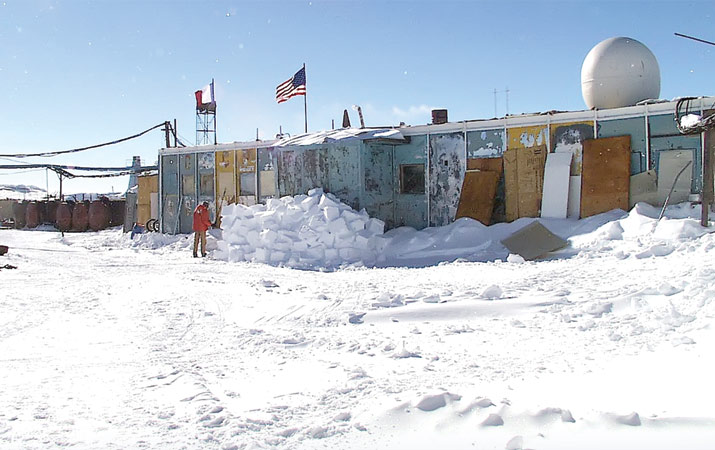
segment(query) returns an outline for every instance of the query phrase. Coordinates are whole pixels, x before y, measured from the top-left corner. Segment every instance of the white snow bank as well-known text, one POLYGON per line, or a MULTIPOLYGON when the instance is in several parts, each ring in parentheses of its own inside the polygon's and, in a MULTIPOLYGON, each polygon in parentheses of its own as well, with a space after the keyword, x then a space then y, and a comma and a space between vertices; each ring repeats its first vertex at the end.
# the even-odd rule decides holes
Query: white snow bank
MULTIPOLYGON (((364 209, 358 213, 331 194, 316 188, 303 195, 268 200, 267 205, 227 205, 222 210, 223 239, 216 242, 212 258, 232 262, 248 261, 304 269, 330 269, 348 265, 376 267, 422 267, 458 260, 477 262, 498 261, 521 262, 499 242, 536 220, 558 236, 569 240, 570 247, 551 254, 565 256, 610 247, 614 241, 633 243, 643 248, 624 248, 621 254, 627 257, 633 252, 636 257, 665 256, 672 251, 672 245, 662 241, 675 242, 697 238, 714 230, 699 225, 699 208, 686 203, 669 207, 663 219, 658 221, 660 209, 640 202, 628 213, 616 210, 579 220, 522 218, 510 223, 499 223, 488 227, 470 218, 461 218, 448 225, 417 230, 410 227, 400 227, 383 234, 384 222, 368 216, 364 209)), ((153 240, 148 246, 155 248, 153 240)))
MULTIPOLYGON (((644 203, 638 203, 628 214, 616 220, 609 221, 592 231, 572 236, 570 243, 573 248, 582 250, 604 245, 609 241, 632 241, 642 245, 660 247, 665 241, 676 242, 699 238, 704 235, 715 231, 712 227, 705 228, 700 225, 700 207, 685 203, 668 207, 663 218, 659 222, 660 209, 644 203)), ((654 256, 664 256, 662 253, 654 256)))
POLYGON ((373 265, 384 246, 383 240, 384 222, 378 219, 370 218, 365 210, 357 212, 330 193, 324 193, 321 188, 309 190, 308 194, 269 200, 265 205, 244 206, 239 204, 224 206, 222 210, 223 239, 217 243, 217 249, 212 255, 216 259, 234 262, 246 261, 266 263, 297 268, 331 268, 354 263, 373 265))

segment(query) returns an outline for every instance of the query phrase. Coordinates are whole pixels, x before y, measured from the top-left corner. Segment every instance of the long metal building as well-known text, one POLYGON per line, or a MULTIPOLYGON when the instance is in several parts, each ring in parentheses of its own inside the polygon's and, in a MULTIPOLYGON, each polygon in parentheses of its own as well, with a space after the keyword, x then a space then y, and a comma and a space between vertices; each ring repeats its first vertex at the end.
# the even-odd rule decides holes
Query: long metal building
MULTIPOLYGON (((197 202, 208 200, 214 212, 223 204, 236 202, 250 205, 268 198, 303 193, 314 187, 321 187, 356 209, 365 208, 370 215, 384 220, 388 228, 408 225, 417 228, 446 225, 462 215, 474 217, 485 223, 539 216, 550 190, 567 189, 570 197, 568 211, 570 217, 590 215, 613 203, 598 204, 603 199, 626 195, 626 208, 637 201, 662 202, 665 184, 669 188, 674 175, 687 161, 691 162, 679 183, 672 201, 695 200, 702 187, 702 156, 709 136, 705 133, 686 135, 680 133, 675 123, 676 101, 648 103, 620 108, 566 112, 555 111, 498 118, 390 128, 352 128, 313 133, 275 141, 238 142, 194 147, 160 149, 160 216, 162 231, 170 233, 191 233, 191 216, 197 202), (543 188, 547 157, 554 153, 571 153, 570 184, 543 188), (613 137, 620 137, 618 158, 584 161, 584 147, 594 146, 595 156, 610 151, 613 137)), ((690 103, 690 110, 702 116, 710 114, 715 107, 715 97, 702 97, 690 103)))

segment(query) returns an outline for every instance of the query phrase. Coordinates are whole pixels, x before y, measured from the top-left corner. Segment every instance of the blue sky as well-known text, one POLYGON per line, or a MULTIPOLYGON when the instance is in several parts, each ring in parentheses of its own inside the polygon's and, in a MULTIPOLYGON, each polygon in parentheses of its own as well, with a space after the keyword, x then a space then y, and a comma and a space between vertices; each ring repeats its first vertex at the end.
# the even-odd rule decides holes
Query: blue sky
MULTIPOLYGON (((4 106, 0 111, 0 154, 59 150, 87 146, 134 134, 166 120, 177 119, 179 132, 190 145, 195 141, 195 106, 193 93, 215 78, 218 109, 218 141, 225 142, 249 140, 274 137, 280 128, 294 135, 303 131, 303 99, 299 96, 279 105, 275 101, 275 87, 306 63, 309 131, 330 129, 332 118, 339 127, 343 109, 349 110, 353 124, 359 123, 351 105, 361 105, 367 126, 429 123, 431 108, 448 108, 451 121, 494 117, 497 88, 496 114, 501 117, 507 112, 505 90, 509 88, 509 114, 554 110, 585 110, 580 87, 580 67, 590 48, 613 35, 633 37, 648 46, 659 61, 661 72, 661 98, 715 94, 715 47, 673 36, 675 31, 715 41, 712 25, 715 3, 704 1, 501 1, 314 1, 0 0, 0 82, 4 106)), ((129 143, 59 157, 24 159, 20 161, 97 166, 129 165, 132 155, 140 155, 145 163, 154 163, 165 136, 157 130, 129 143)), ((41 171, 15 172, 0 170, 0 184, 31 184, 57 191, 57 177, 41 171)), ((66 192, 125 190, 127 177, 97 181, 74 180, 65 184, 66 192)), ((4 157, 0 163, 14 163, 4 157)))

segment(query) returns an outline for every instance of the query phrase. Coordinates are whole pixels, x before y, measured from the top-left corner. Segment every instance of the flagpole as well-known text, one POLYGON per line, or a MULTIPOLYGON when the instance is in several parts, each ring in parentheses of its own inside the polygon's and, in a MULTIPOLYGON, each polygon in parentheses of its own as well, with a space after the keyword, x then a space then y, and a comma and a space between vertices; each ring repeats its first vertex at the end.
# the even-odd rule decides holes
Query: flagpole
MULTIPOLYGON (((306 135, 308 131, 307 124, 307 73, 306 75, 306 91, 304 97, 304 110, 305 130, 306 135)), ((303 65, 303 70, 305 75, 305 62, 303 65)))

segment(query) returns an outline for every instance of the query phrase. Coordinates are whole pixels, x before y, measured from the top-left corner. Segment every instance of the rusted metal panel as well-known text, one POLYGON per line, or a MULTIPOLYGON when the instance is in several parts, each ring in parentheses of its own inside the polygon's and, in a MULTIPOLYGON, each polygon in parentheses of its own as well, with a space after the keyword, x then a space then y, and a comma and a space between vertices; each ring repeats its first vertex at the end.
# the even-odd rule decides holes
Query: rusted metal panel
POLYGON ((572 154, 571 167, 571 176, 576 176, 581 175, 582 167, 582 161, 583 141, 587 139, 594 139, 594 125, 593 121, 580 121, 574 122, 552 124, 551 129, 550 142, 551 152, 563 152, 572 154))
POLYGON ((359 142, 349 144, 330 144, 329 149, 328 170, 329 182, 326 190, 332 193, 336 196, 343 202, 355 209, 360 209, 361 181, 360 161, 359 142))
POLYGON ((278 180, 279 196, 296 195, 297 191, 297 183, 301 169, 299 165, 300 159, 297 160, 296 154, 296 150, 290 149, 292 150, 282 150, 277 154, 278 172, 278 180))
POLYGON ((179 229, 180 233, 191 233, 193 224, 193 211, 197 204, 196 162, 196 154, 185 154, 179 156, 179 166, 181 199, 181 206, 179 210, 179 229))
POLYGON ((364 175, 363 189, 360 206, 366 209, 370 216, 379 218, 385 222, 388 229, 394 227, 394 193, 393 160, 394 146, 387 144, 367 143, 363 148, 363 154, 362 164, 364 175))
POLYGON ((619 208, 627 211, 629 204, 630 168, 630 136, 622 136, 599 139, 585 140, 583 150, 583 163, 580 217, 587 217, 614 209, 619 208))
POLYGON ((409 226, 419 229, 428 226, 427 201, 427 180, 422 194, 409 194, 401 193, 400 166, 405 165, 421 165, 426 175, 428 170, 427 157, 429 151, 427 135, 412 136, 409 143, 394 146, 393 167, 394 209, 392 218, 394 222, 390 227, 409 226))
POLYGON ((236 155, 233 149, 228 151, 219 151, 215 153, 216 190, 217 200, 222 203, 227 204, 236 203, 237 188, 235 173, 235 161, 236 155))
POLYGON ((328 174, 329 158, 329 153, 328 146, 320 146, 316 147, 308 147, 303 150, 303 165, 302 174, 301 193, 306 193, 307 191, 316 187, 322 187, 327 190, 329 178, 328 174))
POLYGON ((540 126, 518 127, 507 129, 508 147, 504 154, 504 168, 506 211, 506 220, 511 221, 521 217, 539 217, 543 186, 543 178, 547 149, 547 125, 540 126))
POLYGON ((438 134, 430 135, 429 142, 429 159, 430 163, 429 172, 429 207, 430 215, 429 226, 442 226, 454 221, 459 200, 466 167, 465 138, 463 132, 456 133, 438 134))
POLYGON ((504 151, 505 132, 503 128, 488 130, 467 132, 467 159, 484 158, 498 158, 502 156, 504 151))

